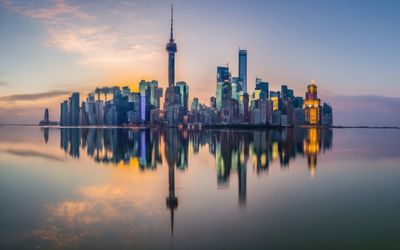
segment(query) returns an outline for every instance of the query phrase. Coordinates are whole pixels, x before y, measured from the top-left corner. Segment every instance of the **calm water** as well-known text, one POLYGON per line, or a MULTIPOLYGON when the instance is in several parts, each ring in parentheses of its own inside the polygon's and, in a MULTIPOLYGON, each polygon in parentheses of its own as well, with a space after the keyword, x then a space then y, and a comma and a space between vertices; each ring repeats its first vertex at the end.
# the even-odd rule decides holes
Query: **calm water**
POLYGON ((294 129, 253 131, 207 130, 199 132, 173 130, 87 129, 42 129, 35 127, 0 127, 0 248, 81 249, 106 248, 113 249, 169 249, 214 248, 219 249, 292 248, 338 249, 351 248, 400 249, 400 130, 346 129, 294 129))

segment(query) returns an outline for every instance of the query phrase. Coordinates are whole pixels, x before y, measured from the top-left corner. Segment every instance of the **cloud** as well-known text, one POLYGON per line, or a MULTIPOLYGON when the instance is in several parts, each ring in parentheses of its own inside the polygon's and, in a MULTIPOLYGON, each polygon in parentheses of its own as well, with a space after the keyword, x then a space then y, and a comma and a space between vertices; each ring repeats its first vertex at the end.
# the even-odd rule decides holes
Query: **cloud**
POLYGON ((41 21, 47 33, 47 37, 44 41, 46 46, 58 49, 68 53, 72 53, 78 56, 77 64, 99 67, 132 67, 131 63, 138 62, 147 62, 157 59, 162 50, 159 46, 159 40, 158 36, 150 34, 133 35, 131 32, 137 30, 130 27, 126 31, 119 22, 112 26, 103 16, 105 15, 114 16, 118 15, 119 19, 127 18, 132 22, 140 26, 153 26, 154 23, 133 16, 125 17, 121 17, 121 13, 132 13, 132 11, 125 11, 129 8, 136 8, 136 4, 128 2, 122 2, 114 7, 107 6, 108 8, 102 9, 97 6, 97 15, 101 15, 102 18, 97 18, 82 9, 83 6, 67 3, 63 0, 56 0, 51 7, 39 8, 21 4, 17 4, 10 0, 0 0, 0 3, 8 9, 30 18, 41 21))
POLYGON ((44 153, 31 150, 10 149, 9 149, 4 149, 6 150, 0 150, 0 152, 4 152, 10 154, 22 157, 33 157, 42 158, 47 160, 58 161, 62 161, 65 159, 56 156, 44 153))
POLYGON ((24 6, 14 4, 14 2, 10 0, 4 0, 0 3, 8 9, 12 10, 27 17, 53 23, 64 21, 68 18, 93 19, 94 17, 87 13, 83 11, 76 5, 67 4, 64 0, 55 0, 53 6, 46 8, 42 8, 30 9, 24 6))
POLYGON ((157 39, 157 36, 151 35, 140 35, 136 36, 118 32, 114 27, 104 26, 71 27, 63 29, 49 28, 48 31, 49 36, 46 45, 50 47, 54 47, 70 53, 74 53, 80 55, 78 63, 85 65, 108 66, 121 66, 134 62, 150 61, 158 57, 161 52, 160 48, 150 44, 157 39))
POLYGON ((32 101, 41 99, 46 98, 50 98, 57 97, 69 94, 70 92, 71 91, 58 90, 54 90, 52 91, 45 92, 41 93, 27 94, 19 94, 4 96, 0 97, 0 101, 32 101))
POLYGON ((5 81, 0 81, 0 86, 7 86, 8 84, 9 83, 3 82, 5 81))

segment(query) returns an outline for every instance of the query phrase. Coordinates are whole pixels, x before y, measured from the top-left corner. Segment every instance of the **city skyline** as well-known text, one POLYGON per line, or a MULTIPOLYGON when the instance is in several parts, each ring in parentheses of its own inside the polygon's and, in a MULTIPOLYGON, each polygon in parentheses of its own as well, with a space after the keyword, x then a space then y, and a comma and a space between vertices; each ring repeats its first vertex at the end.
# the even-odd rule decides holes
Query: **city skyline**
MULTIPOLYGON (((6 58, 10 59, 0 64, 1 71, 0 76, 2 92, 0 99, 1 114, 0 119, 3 124, 6 117, 10 118, 10 121, 35 123, 43 114, 43 109, 48 106, 52 115, 51 119, 56 120, 59 102, 73 91, 87 93, 99 79, 104 79, 103 83, 94 86, 128 86, 138 89, 139 79, 132 78, 140 77, 146 80, 156 79, 160 82, 160 86, 166 88, 167 84, 165 55, 162 50, 162 45, 158 48, 158 44, 164 41, 165 20, 161 20, 166 14, 157 12, 168 8, 170 3, 158 2, 149 5, 139 1, 130 4, 122 3, 125 7, 129 6, 133 9, 148 8, 159 14, 156 18, 150 17, 156 21, 150 25, 144 21, 139 24, 134 21, 135 27, 146 27, 147 32, 156 32, 154 38, 146 37, 153 41, 148 43, 139 40, 131 39, 118 35, 109 37, 104 34, 110 32, 115 34, 124 29, 121 24, 109 30, 100 30, 85 28, 74 34, 67 32, 65 37, 57 37, 55 27, 63 26, 67 20, 73 17, 95 25, 104 21, 88 11, 90 5, 77 2, 61 1, 56 1, 52 4, 42 6, 38 4, 34 6, 26 6, 17 1, 1 1, 0 11, 5 14, 0 17, 6 21, 12 18, 22 23, 27 22, 34 26, 41 27, 53 42, 60 42, 59 44, 47 43, 39 49, 44 53, 33 55, 32 59, 38 60, 38 65, 27 71, 26 76, 31 84, 10 84, 13 82, 22 80, 25 76, 16 76, 25 67, 29 68, 30 62, 25 62, 19 69, 15 61, 21 58, 21 54, 17 53, 14 59, 10 57, 8 50, 11 40, 18 41, 25 36, 18 34, 27 28, 17 28, 12 36, 8 37, 4 47, 6 58), (111 57, 102 58, 106 60, 99 64, 91 62, 82 63, 70 62, 64 64, 73 74, 56 77, 60 72, 65 73, 60 67, 60 58, 66 58, 73 53, 78 57, 78 61, 83 59, 85 53, 94 60, 96 56, 106 55, 99 51, 94 52, 93 47, 102 48, 108 46, 115 49, 115 45, 121 46, 117 50, 113 50, 109 55, 118 55, 117 51, 126 51, 127 55, 114 61, 114 68, 120 68, 120 63, 124 64, 127 76, 117 72, 111 77, 98 72, 100 68, 109 75, 109 69, 105 65, 109 65, 111 57), (136 67, 134 62, 129 61, 129 57, 136 55, 149 55, 137 48, 141 46, 147 46, 153 42, 154 47, 147 52, 158 54, 149 60, 141 57, 136 64, 153 64, 152 69, 136 67), (36 73, 33 68, 41 66, 48 66, 49 62, 54 63, 54 70, 45 74, 40 74, 40 70, 36 73), (49 84, 34 84, 44 78, 49 84), (53 84, 61 80, 67 82, 74 82, 71 84, 53 84), (149 76, 143 75, 153 71, 149 76), (68 45, 63 47, 56 47, 60 45, 68 45), (139 70, 144 73, 134 73, 139 70), (71 64, 76 67, 68 68, 71 64), (23 110, 29 108, 29 112, 23 110), (90 78, 98 80, 87 80, 90 78), (108 80, 113 78, 118 80, 108 80)), ((304 91, 306 80, 316 79, 321 91, 320 95, 335 107, 335 124, 342 125, 356 125, 353 123, 358 121, 359 125, 398 125, 400 119, 397 110, 400 102, 396 92, 396 72, 389 69, 395 65, 389 65, 386 59, 384 64, 377 62, 378 66, 384 67, 388 72, 380 71, 388 74, 376 75, 385 82, 377 84, 369 83, 375 76, 371 78, 371 73, 364 72, 367 80, 364 85, 349 83, 343 84, 340 79, 346 71, 339 67, 332 67, 332 63, 346 62, 345 58, 327 62, 326 66, 321 68, 320 63, 310 63, 316 67, 300 72, 303 65, 309 66, 306 61, 301 65, 295 62, 305 58, 297 53, 282 53, 282 47, 276 47, 272 48, 267 44, 260 45, 253 47, 251 45, 258 42, 272 40, 254 39, 245 39, 240 36, 231 36, 229 42, 235 50, 239 47, 249 51, 247 85, 249 92, 255 88, 255 77, 260 77, 266 81, 270 82, 270 89, 278 89, 281 84, 288 84, 298 93, 304 91), (283 58, 290 56, 291 60, 284 63, 276 60, 272 63, 267 60, 269 54, 274 60, 278 51, 283 58), (363 117, 370 116, 376 112, 377 114, 372 121, 379 124, 368 124, 356 116, 363 117), (340 73, 330 78, 317 77, 324 72, 330 74, 336 72, 340 73), (284 64, 301 67, 299 69, 291 67, 276 69, 284 64), (260 63, 260 57, 266 59, 267 63, 260 63), (353 112, 353 117, 349 117, 349 110, 353 112), (389 82, 385 77, 393 77, 389 82), (263 52, 258 55, 258 51, 263 52)), ((229 66, 234 69, 238 68, 237 60, 230 58, 236 54, 232 53, 231 46, 226 46, 222 51, 220 47, 223 35, 213 33, 213 29, 209 30, 210 36, 202 37, 203 43, 213 46, 208 54, 209 46, 206 47, 204 55, 200 57, 194 53, 194 49, 198 44, 198 39, 184 37, 197 32, 202 33, 208 29, 195 29, 189 32, 185 25, 195 22, 186 16, 196 7, 199 11, 204 10, 206 4, 187 4, 177 1, 174 6, 179 8, 177 28, 179 31, 176 39, 180 45, 180 51, 177 55, 178 64, 176 81, 185 80, 190 87, 190 100, 197 96, 202 103, 208 103, 208 97, 212 95, 215 89, 215 66, 226 64, 224 60, 228 59, 229 66), (203 58, 214 58, 206 65, 201 63, 203 58), (212 50, 219 47, 219 53, 212 50), (192 65, 195 60, 197 66, 187 66, 192 65), (203 70, 210 67, 214 70, 203 70), (194 59, 193 56, 200 59, 200 61, 194 59), (221 58, 215 59, 216 54, 221 58), (221 39, 208 39, 212 37, 221 39)), ((220 7, 224 2, 227 8, 220 13, 237 13, 239 6, 241 11, 238 16, 241 21, 243 15, 248 16, 243 25, 251 21, 247 4, 243 3, 235 3, 231 6, 224 1, 218 1, 214 7, 220 7)), ((335 4, 328 2, 321 4, 314 2, 307 2, 311 6, 322 8, 326 5, 337 7, 338 13, 342 13, 345 19, 352 10, 351 3, 343 14, 338 7, 346 7, 343 2, 335 4)), ((295 4, 280 4, 269 2, 270 7, 280 10, 290 11, 295 4)), ((371 63, 373 56, 361 64, 353 65, 354 75, 363 75, 356 71, 358 66, 365 66, 371 63)), ((117 7, 121 5, 103 2, 93 9, 100 10, 106 6, 117 7)), ((387 7, 369 1, 363 8, 375 6, 386 9, 387 7)), ((34 40, 33 44, 26 44, 25 51, 35 54, 31 47, 37 45, 34 40)), ((313 36, 323 28, 317 25, 309 30, 313 36)), ((231 30, 235 25, 226 29, 221 29, 221 33, 233 34, 231 30)), ((380 21, 385 22, 390 20, 390 12, 380 21)), ((316 47, 311 52, 329 52, 316 47)), ((0 32, 7 32, 6 26, 0 25, 0 32)), ((308 47, 300 44, 297 46, 307 52, 308 47)), ((382 29, 374 30, 381 32, 390 32, 386 26, 386 30, 382 29)), ((121 15, 121 19, 128 19, 133 17, 121 15)), ((309 53, 310 59, 316 56, 309 53)), ((389 59, 397 53, 396 49, 389 59)), ((239 75, 235 69, 232 74, 239 75)), ((244 33, 253 32, 252 28, 244 33)), ((214 11, 210 13, 212 21, 214 11)), ((197 24, 202 23, 194 18, 197 24)), ((351 41, 346 45, 354 45, 351 41)), ((259 34, 263 39, 265 34, 259 34)), ((291 47, 284 47, 290 51, 291 47)), ((283 31, 289 32, 291 28, 283 31)), ((363 15, 369 15, 368 11, 363 15)), ((304 38, 298 42, 304 42, 304 38)), ((381 53, 383 57, 388 55, 381 53)), ((394 10, 397 5, 393 4, 394 10)), ((357 32, 362 33, 363 29, 357 32)), ((354 26, 358 24, 350 23, 354 26)), ((364 48, 368 47, 368 43, 364 48)))
MULTIPOLYGON (((158 127, 200 129, 204 127, 225 127, 233 126, 242 128, 249 127, 289 127, 306 125, 329 127, 333 125, 333 108, 327 103, 322 103, 318 95, 318 87, 312 79, 309 83, 304 98, 296 95, 294 91, 285 84, 277 91, 270 91, 268 82, 264 81, 260 78, 256 78, 255 90, 250 94, 247 87, 247 50, 238 49, 238 75, 235 77, 228 66, 217 66, 216 87, 215 96, 210 96, 209 103, 201 103, 197 97, 193 98, 190 111, 189 108, 189 85, 183 81, 175 82, 175 55, 178 51, 173 32, 174 22, 174 9, 172 3, 170 13, 170 36, 165 48, 168 55, 168 85, 164 93, 156 80, 149 81, 141 80, 138 90, 132 89, 128 86, 97 87, 94 92, 88 93, 86 99, 80 102, 80 92, 73 92, 69 98, 60 103, 60 126, 104 126, 158 127), (163 107, 160 101, 164 95, 163 107), (100 97, 104 93, 104 100, 100 97), (107 98, 110 94, 112 98, 107 98)), ((52 125, 49 115, 49 111, 46 107, 43 120, 38 123, 41 125, 52 125)))

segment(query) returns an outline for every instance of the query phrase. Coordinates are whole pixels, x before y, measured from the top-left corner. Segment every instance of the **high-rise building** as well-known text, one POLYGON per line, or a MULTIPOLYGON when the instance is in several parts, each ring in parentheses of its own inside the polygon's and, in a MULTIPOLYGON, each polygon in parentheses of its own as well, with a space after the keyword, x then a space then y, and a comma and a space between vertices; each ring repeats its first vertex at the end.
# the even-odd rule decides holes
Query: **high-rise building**
POLYGON ((160 108, 160 99, 162 96, 162 88, 159 88, 158 85, 158 81, 154 80, 147 82, 148 89, 149 87, 150 89, 150 97, 149 95, 150 101, 151 106, 152 104, 152 109, 156 108, 160 108))
POLYGON ((60 125, 62 126, 66 126, 70 125, 68 123, 68 101, 67 100, 63 101, 60 105, 60 125))
POLYGON ((311 82, 307 87, 307 92, 305 93, 305 97, 306 97, 303 104, 303 108, 305 117, 305 123, 311 125, 316 125, 320 124, 320 109, 321 111, 320 100, 317 96, 317 87, 312 80, 311 82))
POLYGON ((218 66, 217 69, 217 82, 216 101, 216 107, 219 111, 221 109, 222 93, 222 88, 225 81, 230 81, 230 76, 229 67, 218 66))
POLYGON ((97 125, 103 125, 104 123, 104 102, 101 100, 96 100, 95 112, 96 114, 97 125))
MULTIPOLYGON (((45 108, 44 115, 44 119, 39 122, 40 127, 41 126, 58 125, 58 124, 59 123, 55 122, 50 121, 49 115, 49 111, 48 108, 45 108)), ((48 138, 48 133, 46 138, 46 129, 45 132, 45 140, 47 144, 48 138)))
POLYGON ((130 110, 128 116, 128 123, 131 123, 136 124, 141 122, 141 98, 140 93, 131 93, 130 98, 129 96, 129 101, 128 105, 130 106, 130 110))
POLYGON ((199 99, 195 97, 196 98, 193 98, 191 106, 191 111, 199 110, 199 99))
POLYGON ((228 81, 230 80, 226 80, 223 85, 222 88, 222 92, 221 111, 221 122, 225 123, 229 123, 232 122, 233 115, 232 108, 232 94, 231 83, 228 81))
POLYGON ((86 111, 86 107, 87 105, 85 101, 82 101, 81 105, 80 114, 80 125, 85 126, 89 125, 88 117, 88 113, 86 111))
POLYGON ((189 86, 184 81, 180 81, 176 83, 176 86, 179 92, 180 96, 180 104, 183 108, 183 114, 186 115, 188 111, 188 104, 189 90, 189 86))
MULTIPOLYGON (((140 113, 141 121, 144 122, 148 122, 150 118, 150 114, 151 110, 160 108, 160 99, 162 96, 162 88, 158 88, 158 81, 154 80, 150 81, 141 80, 139 83, 140 102, 140 106, 141 110, 140 113)), ((130 98, 130 102, 132 102, 132 95, 130 92, 129 100, 130 98)))
POLYGON ((141 110, 140 112, 141 122, 143 123, 148 122, 150 114, 150 107, 151 103, 150 98, 151 100, 150 92, 151 94, 150 86, 150 82, 147 82, 143 80, 141 80, 139 84, 140 98, 140 106, 141 110))
POLYGON ((287 85, 281 85, 281 96, 284 101, 285 101, 289 99, 293 99, 294 97, 294 92, 293 90, 288 88, 287 85))
POLYGON ((273 111, 277 111, 279 108, 280 92, 278 91, 270 91, 270 100, 272 101, 272 105, 273 111))
POLYGON ((241 82, 240 82, 238 77, 232 77, 231 85, 232 93, 232 98, 238 101, 239 103, 240 99, 241 85, 241 82))
POLYGON ((243 118, 244 122, 249 122, 250 118, 249 109, 249 96, 247 92, 243 93, 241 96, 240 104, 241 103, 243 111, 243 118))
POLYGON ((210 96, 210 108, 215 109, 216 109, 216 99, 213 95, 211 98, 210 96))
POLYGON ((230 76, 229 67, 218 66, 217 69, 217 82, 225 82, 226 80, 230 80, 230 76))
POLYGON ((322 113, 321 124, 327 126, 331 126, 333 123, 333 119, 332 108, 329 104, 325 103, 324 103, 322 107, 322 113))
POLYGON ((129 87, 128 86, 124 86, 123 88, 122 86, 122 95, 125 96, 129 96, 129 95, 131 92, 129 87))
POLYGON ((264 100, 265 100, 269 98, 269 83, 267 82, 262 81, 260 78, 257 78, 256 81, 256 86, 255 90, 257 91, 258 89, 259 93, 259 99, 264 100))
POLYGON ((46 122, 49 122, 49 112, 48 108, 46 108, 44 114, 44 120, 42 121, 46 122))
POLYGON ((247 93, 247 50, 243 50, 239 49, 239 78, 241 79, 242 83, 242 91, 245 93, 247 93))
POLYGON ((80 116, 80 96, 79 92, 74 92, 70 98, 70 103, 69 103, 71 118, 71 126, 79 126, 80 116))
POLYGON ((81 113, 82 113, 81 117, 83 117, 80 119, 88 124, 84 124, 86 125, 97 125, 96 105, 94 94, 95 93, 89 93, 88 95, 85 104, 83 101, 82 108, 81 113))

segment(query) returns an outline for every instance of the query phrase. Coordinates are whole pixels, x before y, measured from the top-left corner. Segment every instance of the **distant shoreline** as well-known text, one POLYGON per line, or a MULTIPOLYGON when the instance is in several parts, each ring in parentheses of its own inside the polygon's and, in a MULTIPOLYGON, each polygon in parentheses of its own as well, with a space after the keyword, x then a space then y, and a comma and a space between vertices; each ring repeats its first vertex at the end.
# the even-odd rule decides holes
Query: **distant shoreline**
MULTIPOLYGON (((400 129, 400 126, 343 126, 339 125, 327 126, 320 125, 316 126, 312 125, 293 125, 289 126, 273 125, 263 125, 241 124, 217 124, 215 125, 202 125, 202 129, 243 129, 247 130, 254 129, 274 129, 297 128, 313 128, 324 129, 328 128, 337 129, 400 129)), ((28 127, 51 128, 114 128, 137 129, 165 128, 169 128, 165 126, 151 125, 126 126, 91 126, 61 126, 57 125, 45 126, 41 126, 37 124, 0 124, 0 127, 28 127)), ((172 128, 179 128, 177 127, 169 127, 172 128)))

